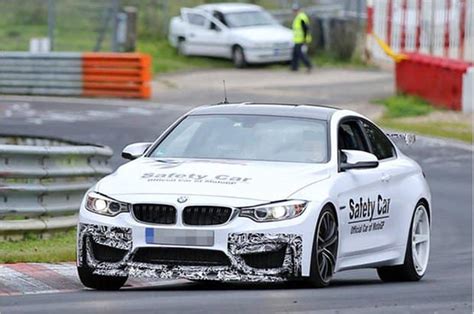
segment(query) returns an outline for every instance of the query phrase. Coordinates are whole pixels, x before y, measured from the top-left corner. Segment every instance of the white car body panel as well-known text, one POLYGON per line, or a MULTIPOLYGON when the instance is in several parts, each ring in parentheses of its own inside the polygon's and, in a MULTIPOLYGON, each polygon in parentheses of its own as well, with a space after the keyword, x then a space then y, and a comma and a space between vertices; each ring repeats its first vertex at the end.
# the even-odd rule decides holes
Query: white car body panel
MULTIPOLYGON (((366 118, 354 112, 346 110, 334 110, 328 117, 330 148, 330 158, 328 162, 319 164, 231 160, 209 160, 177 159, 172 162, 165 162, 148 157, 141 157, 122 166, 90 189, 119 201, 131 204, 143 203, 173 205, 177 210, 177 222, 171 225, 154 225, 139 221, 130 213, 122 213, 112 218, 86 210, 84 201, 81 207, 79 218, 80 225, 94 225, 127 228, 131 230, 132 244, 129 250, 133 251, 139 248, 160 246, 146 242, 146 227, 158 230, 208 230, 214 232, 215 241, 212 246, 179 246, 188 248, 217 250, 228 254, 230 234, 239 233, 274 235, 298 235, 302 240, 300 276, 306 277, 310 275, 311 257, 316 223, 323 207, 329 204, 333 206, 339 223, 339 243, 335 271, 358 268, 403 264, 411 219, 416 205, 422 198, 431 206, 431 197, 427 183, 418 164, 403 154, 395 145, 396 157, 380 161, 379 166, 372 169, 356 169, 339 172, 338 149, 338 132, 340 120, 349 117, 366 118), (281 221, 269 222, 257 222, 245 217, 234 216, 225 224, 204 226, 192 226, 183 224, 181 216, 184 207, 194 205, 224 206, 234 208, 253 206, 278 200, 308 200, 307 209, 298 217, 281 221), (356 216, 354 207, 361 202, 370 204, 364 216, 361 210, 356 216), (179 202, 181 196, 185 196, 189 199, 184 204, 179 202)), ((201 111, 248 112, 249 104, 212 106, 191 111, 191 115, 201 111)), ((310 116, 312 111, 318 111, 308 106, 292 109, 283 109, 296 116, 310 116)), ((154 145, 158 144, 174 126, 174 124, 158 138, 154 145)), ((267 111, 263 106, 254 114, 262 114, 267 111)), ((260 280, 256 275, 241 280, 260 280)), ((276 112, 268 111, 268 115, 279 115, 277 107, 276 112)), ((83 249, 78 248, 78 257, 83 249)), ((261 280, 274 280, 266 277, 261 280)), ((140 275, 134 270, 133 275, 140 275)), ((228 280, 237 280, 233 277, 228 280)))
POLYGON ((262 63, 287 61, 291 60, 291 53, 293 46, 293 35, 291 30, 279 24, 272 25, 254 26, 235 28, 228 27, 212 16, 212 11, 218 11, 224 14, 229 13, 245 11, 259 11, 263 10, 260 6, 244 4, 217 4, 215 5, 205 5, 199 6, 193 9, 183 8, 180 17, 173 17, 170 21, 168 38, 171 45, 177 48, 179 40, 183 40, 183 50, 186 55, 196 55, 218 57, 230 59, 232 56, 232 51, 235 46, 241 46, 244 50, 245 56, 247 63, 262 63), (201 26, 197 26, 189 23, 186 15, 192 13, 203 16, 206 20, 205 24, 201 26), (219 32, 210 28, 211 22, 218 26, 219 32))

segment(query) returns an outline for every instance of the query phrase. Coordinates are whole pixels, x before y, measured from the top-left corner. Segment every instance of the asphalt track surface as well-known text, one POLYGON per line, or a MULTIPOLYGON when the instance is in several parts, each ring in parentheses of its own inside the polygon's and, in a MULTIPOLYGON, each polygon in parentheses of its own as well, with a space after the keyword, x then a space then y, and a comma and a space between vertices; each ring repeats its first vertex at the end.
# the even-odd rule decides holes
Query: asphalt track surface
MULTIPOLYGON (((299 284, 206 284, 187 282, 172 282, 150 287, 134 288, 116 292, 101 292, 83 289, 78 291, 59 293, 0 297, 0 313, 143 313, 346 313, 472 313, 472 150, 464 145, 420 138, 414 146, 401 148, 421 164, 425 172, 433 193, 433 214, 432 247, 429 269, 424 279, 416 283, 381 283, 374 270, 358 270, 339 273, 334 277, 332 285, 325 289, 312 289, 299 284)), ((164 105, 156 106, 119 102, 115 105, 97 104, 93 102, 79 104, 69 101, 52 102, 45 100, 0 100, 0 133, 7 134, 19 133, 62 137, 84 141, 101 143, 111 146, 116 153, 112 161, 115 167, 122 162, 117 155, 128 142, 151 141, 175 119, 193 105, 164 105)))

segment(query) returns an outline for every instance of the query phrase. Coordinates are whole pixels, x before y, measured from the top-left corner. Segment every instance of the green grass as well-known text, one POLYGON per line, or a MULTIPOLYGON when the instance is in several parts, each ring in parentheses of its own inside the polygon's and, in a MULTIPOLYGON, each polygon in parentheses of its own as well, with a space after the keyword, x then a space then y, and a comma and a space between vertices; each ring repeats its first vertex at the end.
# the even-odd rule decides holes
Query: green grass
MULTIPOLYGON (((198 69, 215 68, 233 68, 233 63, 229 60, 215 58, 192 56, 183 56, 179 55, 176 49, 170 45, 166 39, 143 38, 138 41, 137 50, 151 55, 153 60, 153 69, 155 74, 198 69)), ((314 64, 319 67, 343 67, 362 68, 367 66, 361 59, 357 58, 347 61, 338 60, 326 53, 315 53, 311 58, 314 64)), ((286 69, 290 65, 276 64, 269 64, 267 65, 259 65, 260 68, 279 69, 286 69)))
POLYGON ((342 60, 338 59, 332 55, 325 52, 316 52, 311 58, 314 64, 319 67, 325 67, 348 68, 367 68, 371 66, 369 65, 362 60, 359 56, 355 54, 350 60, 342 60))
POLYGON ((383 117, 377 121, 382 127, 392 129, 408 132, 412 132, 425 135, 455 139, 471 143, 473 138, 472 133, 472 126, 466 123, 447 121, 435 121, 410 119, 408 122, 405 118, 424 116, 436 110, 430 103, 416 96, 399 94, 383 99, 375 100, 374 103, 386 106, 386 111, 383 117))
POLYGON ((382 119, 377 122, 383 127, 408 132, 412 132, 425 135, 456 139, 469 143, 473 143, 472 126, 464 123, 444 122, 440 121, 422 122, 404 122, 397 119, 382 119))
POLYGON ((39 239, 33 235, 26 236, 24 240, 12 242, 0 242, 0 263, 34 262, 55 262, 74 261, 76 253, 75 251, 76 243, 76 229, 65 232, 67 233, 56 235, 49 239, 39 239))
POLYGON ((404 95, 403 93, 383 99, 373 101, 378 104, 384 105, 386 107, 385 118, 396 118, 407 117, 420 116, 425 115, 435 110, 429 103, 420 98, 416 96, 404 95))

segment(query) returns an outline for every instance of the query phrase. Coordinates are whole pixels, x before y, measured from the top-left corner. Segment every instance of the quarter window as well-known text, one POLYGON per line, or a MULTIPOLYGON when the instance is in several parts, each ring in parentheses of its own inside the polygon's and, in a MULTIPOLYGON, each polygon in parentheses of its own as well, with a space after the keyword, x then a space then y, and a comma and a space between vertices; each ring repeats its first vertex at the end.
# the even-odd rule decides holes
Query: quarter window
POLYGON ((363 120, 362 123, 363 127, 370 143, 373 151, 372 153, 380 160, 391 158, 395 156, 395 149, 390 141, 383 132, 371 124, 363 120))

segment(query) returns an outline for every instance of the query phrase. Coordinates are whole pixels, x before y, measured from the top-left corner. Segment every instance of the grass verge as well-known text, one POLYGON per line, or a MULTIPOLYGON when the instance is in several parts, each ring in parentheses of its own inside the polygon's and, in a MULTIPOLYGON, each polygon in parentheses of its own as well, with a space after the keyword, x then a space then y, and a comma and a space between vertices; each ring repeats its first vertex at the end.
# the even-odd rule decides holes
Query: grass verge
POLYGON ((460 140, 469 143, 473 143, 472 127, 471 125, 464 123, 436 121, 431 121, 409 122, 397 119, 388 119, 384 118, 378 121, 378 124, 384 128, 394 129, 407 132, 412 132, 420 134, 438 137, 450 138, 460 140))
POLYGON ((384 105, 386 107, 385 118, 396 118, 407 117, 420 116, 425 115, 430 113, 435 110, 429 103, 420 98, 416 96, 405 95, 403 94, 399 94, 383 99, 374 100, 376 104, 384 105))
POLYGON ((149 38, 139 40, 137 44, 137 51, 149 54, 152 56, 153 64, 153 72, 157 74, 176 71, 211 68, 230 68, 234 66, 231 61, 222 59, 203 57, 185 56, 179 55, 176 49, 170 45, 166 39, 153 39, 149 38))
POLYGON ((76 246, 76 230, 74 229, 62 234, 55 235, 49 239, 39 239, 32 235, 25 238, 24 240, 12 242, 0 242, 0 263, 38 262, 57 262, 74 261, 76 254, 75 248, 76 246))
MULTIPOLYGON (((170 45, 166 39, 143 38, 138 41, 137 50, 151 55, 153 60, 153 70, 155 74, 179 71, 212 68, 233 68, 233 63, 229 60, 216 58, 195 56, 185 56, 179 55, 176 49, 170 45)), ((354 68, 367 68, 368 66, 359 58, 355 57, 348 61, 340 60, 324 52, 316 52, 311 58, 312 62, 319 67, 354 68)), ((289 67, 289 65, 279 64, 266 64, 258 66, 261 68, 284 69, 289 67)))
POLYGON ((453 121, 448 118, 444 121, 443 119, 439 119, 431 120, 418 117, 426 116, 432 113, 441 113, 442 111, 436 109, 429 103, 418 97, 400 94, 383 99, 375 100, 374 103, 385 106, 386 110, 383 117, 379 119, 378 124, 385 128, 394 129, 406 132, 412 132, 425 135, 455 139, 470 143, 472 143, 473 138, 472 133, 472 124, 461 121, 453 121))

